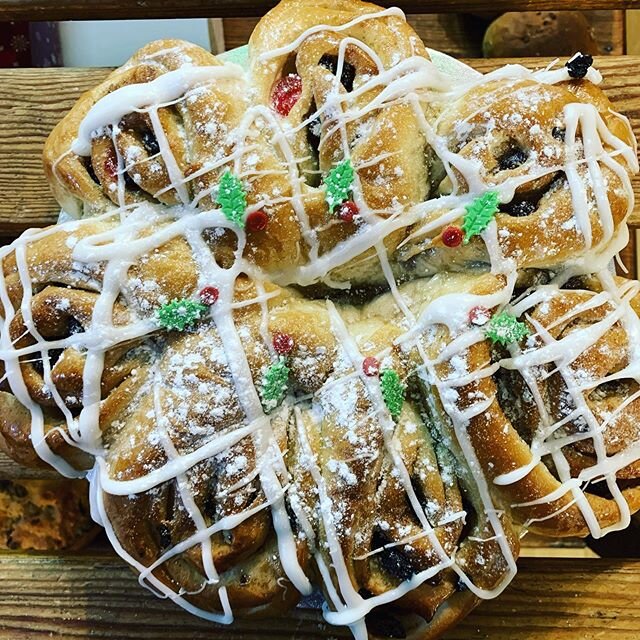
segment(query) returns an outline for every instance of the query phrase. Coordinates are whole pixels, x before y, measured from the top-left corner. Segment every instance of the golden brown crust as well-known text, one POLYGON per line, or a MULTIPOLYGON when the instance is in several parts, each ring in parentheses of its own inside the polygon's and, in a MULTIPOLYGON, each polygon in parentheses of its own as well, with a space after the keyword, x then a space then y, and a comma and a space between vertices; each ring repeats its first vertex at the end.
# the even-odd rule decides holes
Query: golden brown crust
MULTIPOLYGON (((92 134, 91 155, 83 158, 71 150, 84 118, 99 100, 129 85, 151 82, 186 65, 205 66, 221 64, 215 57, 192 44, 165 39, 144 47, 95 89, 85 93, 49 137, 44 151, 45 168, 56 197, 67 212, 93 214, 121 205, 150 201, 173 205, 183 201, 204 211, 214 206, 220 176, 230 167, 246 176, 247 206, 257 208, 263 203, 269 221, 266 229, 247 229, 246 256, 275 275, 312 260, 317 251, 321 255, 360 231, 360 223, 335 224, 318 180, 345 157, 341 134, 325 106, 334 78, 331 66, 341 42, 348 37, 364 37, 387 68, 411 56, 427 57, 425 48, 410 27, 397 16, 368 20, 342 33, 317 32, 301 43, 287 72, 294 71, 302 78, 302 95, 286 119, 290 127, 300 129, 291 142, 270 129, 270 119, 283 120, 271 110, 272 82, 283 73, 276 69, 274 78, 257 77, 264 71, 274 69, 277 65, 256 63, 265 46, 271 46, 271 20, 304 21, 309 14, 307 3, 294 2, 281 5, 258 28, 251 47, 255 70, 251 88, 241 78, 201 82, 172 104, 156 110, 168 147, 164 149, 147 109, 125 115, 117 125, 92 134), (250 128, 242 121, 248 107, 258 108, 262 103, 268 110, 264 120, 257 110, 250 128), (164 156, 172 156, 183 179, 170 179, 164 156), (326 135, 320 150, 311 141, 316 126, 333 134, 326 135), (313 105, 319 111, 318 122, 303 123, 313 105), (239 167, 223 160, 239 152, 239 167), (291 159, 301 170, 300 178, 291 174, 291 159), (246 136, 252 140, 249 148, 243 147, 246 136), (184 193, 178 193, 177 181, 184 193)), ((352 75, 339 92, 352 108, 361 108, 364 114, 348 124, 346 135, 363 194, 372 212, 388 218, 398 207, 408 207, 426 198, 429 190, 429 163, 424 135, 419 134, 418 118, 409 104, 392 104, 371 111, 369 104, 383 89, 379 86, 354 99, 347 95, 380 72, 369 55, 357 47, 347 46, 346 61, 352 75)), ((382 273, 375 265, 375 251, 368 250, 331 275, 336 280, 379 281, 382 273)), ((359 2, 345 2, 338 6, 324 7, 330 25, 379 9, 359 2)), ((230 232, 216 237, 219 260, 231 262, 234 241, 230 232)), ((385 246, 392 252, 403 237, 401 230, 385 238, 385 246)), ((323 17, 315 12, 314 22, 323 17)))
MULTIPOLYGON (((104 96, 130 84, 150 81, 162 74, 180 67, 187 61, 199 66, 220 64, 215 57, 201 48, 179 40, 158 40, 140 49, 127 63, 110 74, 103 83, 83 94, 68 114, 56 126, 46 142, 43 156, 45 170, 56 199, 69 214, 100 213, 110 208, 117 199, 117 195, 111 187, 114 183, 114 172, 117 167, 113 146, 106 145, 104 136, 100 137, 90 163, 71 151, 72 144, 76 140, 81 123, 93 105, 104 96), (90 165, 98 180, 93 178, 89 169, 90 165)), ((160 157, 158 171, 165 179, 148 186, 152 193, 166 185, 166 167, 160 157)), ((144 161, 150 156, 143 143, 140 151, 143 157, 134 166, 139 171, 144 171, 144 161)), ((148 122, 135 122, 130 125, 140 125, 139 139, 148 129, 148 122)), ((126 202, 140 200, 141 194, 134 195, 126 192, 126 202)), ((175 203, 175 195, 163 198, 171 204, 175 203)), ((129 129, 123 132, 126 141, 129 129)), ((138 149, 141 142, 138 138, 138 149)))
POLYGON ((103 215, 24 236, 3 259, 4 366, 0 396, 0 445, 30 464, 41 458, 91 472, 93 507, 115 546, 156 590, 205 616, 278 615, 297 603, 307 578, 324 589, 328 622, 350 624, 365 620, 373 637, 435 638, 485 597, 497 595, 515 573, 520 540, 514 522, 555 536, 584 534, 624 522, 624 511, 640 509, 639 463, 604 466, 638 440, 638 382, 626 379, 640 299, 622 300, 638 284, 619 282, 620 296, 602 273, 578 288, 554 272, 582 258, 606 257, 622 236, 629 204, 630 134, 601 91, 587 80, 565 82, 563 69, 540 76, 521 69, 455 87, 435 71, 420 40, 398 12, 355 1, 284 0, 260 22, 251 39, 249 75, 186 42, 167 40, 150 44, 81 99, 49 137, 44 162, 57 199, 71 212, 103 215), (474 321, 469 301, 491 301, 480 315, 515 308, 529 339, 498 336, 474 321), (571 343, 624 308, 624 315, 566 359, 534 360, 549 344, 571 343), (572 412, 571 400, 594 418, 588 429, 572 412), (529 279, 535 286, 522 294, 513 287, 529 279))
MULTIPOLYGON (((262 102, 267 103, 275 80, 286 72, 288 53, 273 58, 270 64, 262 64, 259 57, 261 53, 274 51, 295 41, 307 30, 318 25, 340 26, 368 14, 376 14, 383 10, 379 6, 357 0, 349 0, 310 2, 306 0, 285 0, 265 15, 253 31, 249 43, 252 64, 251 71, 262 102)), ((385 67, 389 67, 401 60, 416 55, 428 57, 425 46, 412 28, 399 16, 389 16, 382 19, 378 18, 362 21, 342 32, 367 44, 380 55, 385 67)))
MULTIPOLYGON (((324 303, 270 287, 278 296, 269 300, 268 331, 290 335, 296 347, 289 357, 293 390, 317 398, 308 407, 303 404, 271 419, 291 477, 287 498, 293 523, 305 512, 317 539, 315 561, 303 538, 297 546, 299 561, 312 575, 319 556, 329 567, 333 561, 324 546, 325 533, 309 468, 309 451, 317 461, 328 495, 341 519, 339 542, 351 582, 370 597, 385 593, 415 573, 435 568, 442 560, 420 526, 393 469, 374 407, 363 384, 350 377, 351 364, 336 365, 341 347, 324 303), (336 461, 350 460, 347 472, 336 461), (408 538, 416 540, 399 548, 397 543, 408 538), (344 429, 353 434, 345 440, 344 429)), ((107 352, 100 425, 107 450, 105 462, 109 477, 120 482, 139 479, 166 465, 170 457, 164 438, 169 438, 178 455, 196 451, 217 434, 233 431, 242 424, 243 415, 234 392, 216 328, 206 323, 191 331, 147 338, 125 354, 107 352)), ((255 509, 255 513, 235 526, 211 535, 212 556, 221 581, 202 587, 207 573, 199 544, 154 568, 153 576, 172 589, 186 591, 189 602, 208 611, 220 611, 219 590, 223 586, 234 609, 241 613, 274 614, 294 605, 298 597, 278 561, 269 510, 259 508, 265 499, 257 478, 245 483, 255 469, 256 457, 252 442, 245 438, 222 454, 193 465, 181 482, 186 483, 208 525, 255 509)), ((415 492, 435 523, 435 537, 448 555, 454 553, 472 581, 489 590, 499 583, 508 569, 500 549, 491 540, 491 526, 486 518, 483 503, 470 478, 456 479, 455 460, 444 444, 435 442, 416 408, 407 402, 395 428, 394 440, 415 492), (455 514, 465 509, 469 515, 468 529, 455 514)), ((183 486, 174 480, 133 496, 104 495, 104 511, 116 540, 135 561, 149 567, 163 558, 163 554, 196 532, 183 502, 183 486)), ((446 568, 396 603, 393 614, 413 625, 411 615, 435 621, 428 637, 470 607, 476 598, 461 593, 457 574, 446 568)), ((65 337, 71 320, 82 329, 98 297, 92 292, 48 285, 41 270, 32 306, 33 320, 43 337, 65 337)), ((400 327, 386 322, 383 301, 378 314, 373 305, 362 310, 347 306, 340 311, 365 355, 380 353, 402 333, 400 327)), ((234 312, 236 327, 243 337, 253 379, 259 379, 270 358, 260 337, 260 306, 253 303, 234 312)), ((144 277, 149 292, 172 270, 180 244, 154 253, 152 262, 143 257, 132 269, 134 278, 144 277)), ((64 366, 64 399, 70 410, 77 411, 76 397, 81 393, 84 361, 63 351, 53 368, 64 366)), ((29 439, 30 416, 22 410, 20 427, 0 423, 4 437, 13 432, 13 454, 32 451, 29 439)), ((157 304, 148 294, 128 297, 129 309, 115 305, 114 322, 127 322, 132 309, 149 314, 157 304)), ((32 397, 46 408, 48 400, 38 373, 29 362, 23 364, 32 397)), ((404 379, 411 373, 411 361, 397 348, 384 361, 404 379)), ((253 300, 257 290, 247 278, 237 281, 236 300, 253 300)), ((34 254, 44 254, 50 241, 68 247, 66 239, 55 233, 34 244, 34 254)), ((53 452, 77 463, 61 437, 60 446, 49 440, 53 452)), ((514 556, 519 543, 507 519, 502 521, 514 556)), ((2 394, 3 416, 15 400, 12 395, 2 394)), ((23 330, 19 313, 11 326, 17 338, 23 330)), ((96 224, 86 220, 67 233, 76 235, 82 227, 96 224)), ((58 280, 58 258, 47 277, 58 280)), ((178 291, 164 288, 165 294, 183 292, 177 280, 178 291)), ((182 254, 185 270, 189 273, 187 254, 182 254)), ((425 285, 424 292, 442 293, 425 285)))
MULTIPOLYGON (((437 132, 445 138, 449 152, 457 154, 459 165, 466 161, 478 164, 478 176, 489 190, 511 182, 516 186, 512 200, 501 205, 496 217, 497 242, 504 257, 515 260, 519 268, 545 269, 580 259, 616 236, 629 212, 629 195, 620 175, 606 165, 601 166, 606 187, 613 228, 612 232, 605 231, 602 214, 586 163, 577 163, 577 173, 587 186, 585 195, 591 238, 587 240, 578 218, 577 207, 564 170, 570 154, 584 154, 582 147, 575 151, 565 144, 566 109, 577 102, 595 106, 607 129, 625 143, 633 146, 632 132, 612 111, 613 107, 602 90, 587 80, 545 84, 530 78, 520 79, 497 79, 473 88, 444 110, 437 121, 437 132)), ((401 262, 413 258, 430 271, 441 269, 443 262, 449 268, 468 269, 471 263, 488 262, 487 250, 480 238, 474 238, 466 247, 450 250, 443 246, 439 227, 428 233, 420 233, 418 224, 415 241, 404 245, 398 254, 401 262)), ((460 171, 453 165, 450 174, 439 185, 440 194, 449 194, 456 187, 463 193, 470 189, 460 171)), ((438 209, 425 219, 427 224, 443 213, 438 209)), ((578 142, 583 133, 578 129, 578 142)))
MULTIPOLYGON (((518 369, 512 370, 502 367, 495 376, 478 375, 469 383, 456 388, 456 407, 464 411, 478 401, 472 398, 492 399, 490 405, 479 415, 470 417, 464 428, 484 474, 491 483, 501 476, 532 467, 523 477, 492 487, 515 519, 533 531, 552 536, 586 536, 592 531, 584 509, 567 486, 555 499, 563 484, 549 458, 536 464, 531 447, 533 438, 544 428, 531 391, 518 369)), ((607 425, 602 434, 606 455, 611 456, 627 451, 637 443, 640 403, 637 397, 637 384, 632 378, 602 383, 629 364, 634 335, 619 321, 572 359, 571 369, 587 387, 580 392, 599 424, 607 425)), ((549 294, 548 299, 530 311, 530 328, 539 341, 527 344, 531 352, 541 348, 540 327, 550 327, 551 335, 559 340, 598 322, 604 323, 617 309, 611 300, 593 309, 580 310, 602 288, 595 282, 582 281, 585 290, 558 289, 549 294)), ((551 424, 566 425, 556 430, 558 438, 587 432, 581 440, 562 449, 569 466, 570 478, 577 478, 581 471, 588 471, 603 461, 595 455, 593 441, 585 424, 577 420, 566 423, 566 417, 576 406, 567 404, 565 383, 553 365, 547 365, 535 374, 551 424)), ((580 489, 593 512, 593 517, 602 529, 616 525, 624 517, 608 489, 596 477, 593 485, 587 484, 580 489)), ((503 283, 489 275, 476 279, 454 274, 435 276, 425 290, 466 292, 474 282, 474 291, 489 293, 500 289, 503 283)), ((510 354, 493 350, 489 340, 475 343, 463 354, 468 375, 479 371, 510 354)), ((632 513, 640 509, 640 491, 637 486, 638 472, 637 462, 618 468, 615 474, 625 502, 632 513)), ((437 390, 429 387, 425 389, 434 401, 431 405, 432 416, 444 435, 456 442, 459 438, 437 390)), ((442 325, 427 351, 434 360, 453 339, 442 325)), ((450 361, 436 367, 442 380, 455 374, 450 361)), ((636 282, 617 279, 621 288, 638 286, 636 282)), ((632 301, 637 308, 638 299, 636 295, 632 301)))

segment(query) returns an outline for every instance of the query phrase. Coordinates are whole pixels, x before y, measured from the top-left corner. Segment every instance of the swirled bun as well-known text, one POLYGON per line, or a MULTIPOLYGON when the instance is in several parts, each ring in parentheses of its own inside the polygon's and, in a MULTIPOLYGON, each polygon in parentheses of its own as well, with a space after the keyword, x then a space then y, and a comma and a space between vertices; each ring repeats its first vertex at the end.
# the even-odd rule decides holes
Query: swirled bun
POLYGON ((534 72, 517 65, 460 80, 438 71, 401 12, 351 0, 336 3, 285 0, 261 21, 250 41, 248 71, 180 40, 153 42, 81 99, 48 138, 44 165, 58 201, 82 218, 23 235, 1 252, 0 434, 10 455, 27 463, 49 463, 67 475, 90 478, 92 509, 118 553, 136 568, 143 584, 199 616, 227 624, 237 615, 280 615, 318 588, 324 596, 326 622, 349 627, 356 638, 437 638, 482 599, 498 596, 515 575, 520 536, 530 529, 552 536, 602 534, 625 527, 640 504, 638 489, 639 283, 612 277, 608 265, 627 239, 626 219, 634 200, 629 175, 639 167, 627 119, 613 111, 589 56, 576 56, 564 66, 534 72))

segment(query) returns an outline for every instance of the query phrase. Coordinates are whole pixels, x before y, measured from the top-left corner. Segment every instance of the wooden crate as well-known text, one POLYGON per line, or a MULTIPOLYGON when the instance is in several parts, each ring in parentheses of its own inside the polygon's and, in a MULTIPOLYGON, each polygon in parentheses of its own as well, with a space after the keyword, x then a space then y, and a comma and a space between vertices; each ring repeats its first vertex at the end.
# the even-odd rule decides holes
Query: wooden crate
MULTIPOLYGON (((239 621, 234 627, 222 629, 184 613, 169 602, 156 599, 139 586, 133 573, 109 549, 94 549, 89 553, 57 556, 0 552, 0 640, 31 639, 46 637, 73 638, 223 638, 231 640, 302 638, 322 640, 350 637, 348 631, 326 626, 316 610, 298 609, 290 615, 269 621, 239 621)), ((640 634, 640 561, 616 560, 530 558, 521 561, 517 579, 499 599, 483 603, 473 614, 445 637, 450 640, 488 639, 493 640, 589 640, 593 639, 636 640, 640 634)), ((109 71, 102 69, 0 70, 0 238, 7 242, 28 227, 53 223, 58 209, 44 180, 40 157, 45 137, 82 91, 101 81, 109 71)), ((0 19, 85 19, 173 17, 224 17, 260 15, 276 2, 269 0, 146 0, 129 4, 119 0, 0 0, 0 19)), ((560 0, 400 0, 393 3, 412 13, 439 12, 567 9, 572 8, 606 10, 622 21, 621 9, 640 8, 640 0, 583 0, 577 3, 560 0)), ((640 133, 640 56, 613 56, 596 60, 605 77, 604 87, 619 109, 629 115, 636 133, 640 133)), ((0 457, 0 477, 26 477, 32 474, 0 457)), ((423 32, 433 28, 434 18, 418 14, 413 20, 423 32)), ((468 60, 478 70, 489 70, 505 61, 468 60)), ((248 21, 235 19, 226 25, 235 25, 238 38, 245 38, 248 21)), ((535 58, 518 62, 539 67, 546 62, 535 58)), ((631 220, 640 227, 640 206, 631 220)), ((628 251, 626 261, 635 269, 635 258, 628 251)), ((640 180, 634 179, 634 190, 640 194, 640 180)), ((616 40, 619 53, 624 47, 616 40)))
MULTIPOLYGON (((36 20, 164 18, 260 16, 276 4, 277 0, 149 0, 131 2, 121 0, 0 0, 0 15, 3 20, 36 20)), ((574 9, 587 10, 610 9, 640 9, 640 0, 378 0, 378 4, 388 6, 398 6, 408 13, 418 14, 427 13, 495 12, 534 10, 553 10, 574 9)))
MULTIPOLYGON (((430 48, 461 58, 482 57, 482 40, 488 21, 470 14, 450 13, 429 13, 427 14, 409 14, 406 19, 430 48)), ((625 48, 625 12, 621 10, 585 11, 587 18, 591 24, 600 54, 607 55, 621 55, 627 52, 625 48)), ((258 23, 259 17, 246 17, 238 18, 231 17, 210 21, 220 26, 211 39, 216 52, 237 47, 246 44, 254 27, 258 23)))
MULTIPOLYGON (((19 554, 0 554, 0 640, 38 640, 45 637, 82 639, 97 638, 110 639, 232 640, 299 639, 309 640, 350 639, 349 629, 326 626, 317 610, 297 609, 288 615, 269 621, 239 620, 230 627, 220 627, 191 616, 164 600, 157 599, 141 587, 132 573, 121 561, 106 553, 54 557, 19 554)), ((521 560, 519 574, 509 588, 498 599, 485 602, 457 627, 445 635, 445 640, 637 640, 640 626, 640 561, 536 559, 521 560)))

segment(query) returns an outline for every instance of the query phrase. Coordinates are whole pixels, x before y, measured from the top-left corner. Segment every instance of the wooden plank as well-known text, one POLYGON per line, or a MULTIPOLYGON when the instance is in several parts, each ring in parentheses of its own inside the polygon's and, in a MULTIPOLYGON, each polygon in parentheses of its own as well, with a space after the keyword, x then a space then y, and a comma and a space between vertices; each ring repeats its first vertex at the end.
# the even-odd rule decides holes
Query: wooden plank
MULTIPOLYGON (((109 70, 103 69, 0 69, 0 85, 4 89, 0 93, 0 235, 7 239, 14 237, 26 228, 45 225, 54 222, 59 208, 51 195, 41 167, 42 148, 47 135, 82 92, 104 79, 109 70)), ((604 74, 604 88, 615 102, 616 108, 629 116, 636 132, 640 132, 640 83, 637 70, 640 66, 640 57, 608 56, 597 59, 597 64, 604 74)), ((484 72, 511 61, 474 59, 467 62, 484 72)), ((640 223, 640 179, 636 176, 634 183, 638 204, 634 222, 640 223)), ((520 61, 534 68, 545 64, 545 59, 526 59, 520 61)))
MULTIPOLYGON (((429 47, 460 58, 474 58, 483 56, 482 43, 485 30, 491 21, 477 15, 459 13, 461 14, 411 14, 406 17, 408 21, 429 47)), ((585 15, 592 28, 600 55, 624 55, 624 10, 608 10, 606 11, 584 11, 585 15)), ((490 19, 497 14, 491 14, 490 19)))
POLYGON ((631 10, 626 12, 625 16, 626 20, 626 52, 630 54, 636 55, 640 54, 640 10, 631 10))
MULTIPOLYGON (((426 14, 420 15, 412 14, 407 16, 408 21, 429 47, 457 57, 480 57, 482 53, 482 39, 487 22, 467 14, 426 14)), ((228 50, 246 44, 259 18, 255 17, 248 18, 227 18, 223 19, 225 43, 228 50)), ((611 14, 615 12, 598 12, 611 14)))
MULTIPOLYGON (((276 0, 195 0, 137 0, 133 3, 122 0, 0 0, 0 14, 3 20, 66 20, 156 18, 222 17, 250 15, 261 15, 276 4, 276 0)), ((631 9, 640 7, 640 0, 380 0, 379 4, 387 6, 398 6, 410 13, 447 13, 483 11, 496 12, 525 10, 600 9, 631 9)))
MULTIPOLYGON (((489 21, 470 14, 411 14, 406 17, 408 21, 429 47, 457 57, 481 57, 483 35, 489 21)), ((584 12, 593 29, 600 55, 621 55, 625 53, 624 44, 624 11, 590 11, 584 12)), ((223 19, 225 46, 230 49, 246 44, 259 18, 255 17, 243 17, 223 19)))
POLYGON ((615 11, 592 11, 584 12, 592 27, 598 47, 600 53, 606 55, 622 55, 625 53, 631 53, 625 49, 625 12, 621 10, 615 11))
POLYGON ((222 19, 225 46, 228 51, 237 47, 245 45, 254 29, 260 18, 253 16, 246 16, 244 17, 230 17, 222 19))
POLYGON ((208 28, 212 54, 219 54, 228 49, 225 44, 223 19, 219 18, 213 18, 208 20, 208 28))
POLYGON ((11 237, 32 226, 43 226, 55 220, 59 207, 53 198, 44 179, 41 157, 44 142, 54 126, 71 107, 82 92, 102 81, 108 73, 108 69, 24 69, 24 70, 0 70, 0 86, 4 87, 0 94, 0 235, 11 237))
POLYGON ((26 480, 39 479, 59 480, 61 477, 54 469, 37 469, 25 467, 19 464, 14 461, 0 450, 0 479, 26 480))
MULTIPOLYGON (((135 577, 121 561, 108 554, 53 556, 0 553, 0 640, 30 640, 44 637, 141 639, 164 638, 169 628, 171 640, 196 640, 215 637, 227 640, 262 640, 266 638, 301 638, 319 640, 350 638, 348 630, 326 626, 315 609, 299 609, 273 620, 238 620, 233 626, 222 628, 184 613, 168 601, 157 599, 140 586, 135 577)), ((493 640, 533 639, 540 640, 637 640, 640 621, 640 562, 585 559, 536 559, 522 560, 520 572, 511 586, 496 600, 485 602, 455 629, 444 636, 448 640, 467 640, 485 638, 493 640)))

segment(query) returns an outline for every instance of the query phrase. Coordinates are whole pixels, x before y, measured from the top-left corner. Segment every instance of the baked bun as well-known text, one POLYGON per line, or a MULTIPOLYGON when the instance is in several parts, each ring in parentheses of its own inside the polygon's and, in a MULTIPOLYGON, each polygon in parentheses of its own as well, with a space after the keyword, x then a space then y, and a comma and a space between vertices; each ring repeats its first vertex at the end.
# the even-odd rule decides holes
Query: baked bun
MULTIPOLYGON (((559 280, 525 293, 514 303, 513 310, 529 327, 530 334, 521 350, 514 349, 502 359, 498 386, 502 405, 512 424, 532 450, 530 466, 541 459, 555 479, 537 498, 511 496, 515 516, 532 530, 555 535, 585 535, 590 532, 596 537, 628 526, 630 514, 640 509, 640 390, 635 371, 640 305, 640 283, 602 272, 596 276, 559 280)), ((522 473, 510 471, 501 481, 506 487, 522 473)))
POLYGON ((140 582, 199 616, 227 624, 237 615, 280 615, 318 587, 325 597, 324 619, 350 628, 357 639, 387 637, 436 638, 481 600, 499 595, 515 574, 519 538, 529 527, 553 536, 601 534, 625 527, 637 504, 638 424, 637 282, 614 279, 606 269, 623 242, 633 195, 628 174, 637 168, 634 141, 625 118, 612 112, 589 58, 579 55, 561 68, 535 72, 516 66, 459 81, 438 71, 400 12, 350 0, 337 3, 285 0, 262 20, 250 42, 248 71, 183 42, 163 41, 146 46, 98 88, 84 95, 50 137, 44 161, 59 201, 83 210, 86 217, 23 235, 0 253, 1 360, 0 433, 12 455, 28 463, 41 459, 67 474, 89 477, 93 512, 118 552, 140 572, 140 582))
MULTIPOLYGON (((477 603, 478 595, 500 591, 513 571, 519 543, 508 516, 493 517, 490 496, 478 490, 473 473, 424 418, 419 393, 412 371, 419 353, 393 347, 403 333, 402 324, 386 322, 386 307, 394 304, 390 294, 361 307, 306 299, 293 291, 238 277, 231 293, 221 289, 213 310, 229 295, 233 318, 205 320, 183 331, 162 332, 156 320, 168 296, 191 298, 198 292, 181 290, 181 280, 172 280, 176 251, 182 251, 182 275, 196 267, 178 238, 138 256, 129 281, 117 281, 130 294, 114 305, 100 327, 94 321, 102 295, 73 286, 61 287, 57 264, 70 264, 60 255, 47 272, 34 264, 32 281, 41 290, 32 297, 29 322, 39 339, 24 340, 25 316, 20 310, 7 325, 15 359, 3 352, 7 370, 20 372, 29 399, 28 410, 16 411, 14 395, 2 392, 0 429, 17 458, 32 458, 30 435, 42 430, 37 454, 67 473, 86 468, 86 454, 68 446, 72 443, 87 452, 101 451, 92 470, 93 506, 116 548, 140 570, 143 580, 178 602, 216 620, 229 620, 230 612, 270 614, 288 609, 308 589, 308 576, 322 586, 334 612, 327 618, 363 631, 366 615, 374 629, 385 628, 375 608, 387 602, 395 627, 435 635, 477 603), (98 424, 83 423, 85 379, 98 334, 107 348, 102 357, 102 382, 91 391, 101 400, 98 424), (144 298, 126 284, 144 278, 144 298), (58 347, 54 358, 41 350, 53 339, 58 347), (260 381, 239 393, 243 380, 260 381)), ((91 246, 97 261, 91 285, 104 294, 110 268, 100 258, 113 252, 113 244, 82 245, 119 229, 108 222, 89 219, 64 225, 27 246, 31 256, 46 255, 49 245, 77 250, 91 246)), ((399 292, 413 303, 440 293, 435 279, 418 288, 407 285, 399 292)), ((5 285, 26 272, 7 258, 5 285)), ((157 238, 167 226, 145 215, 157 238)))
MULTIPOLYGON (((640 454, 640 387, 636 378, 636 336, 640 328, 640 283, 602 272, 596 276, 557 280, 528 289, 505 304, 503 279, 492 275, 438 274, 425 287, 420 280, 404 285, 417 326, 405 336, 414 341, 416 332, 429 335, 415 369, 427 400, 429 419, 444 441, 459 444, 458 459, 474 461, 482 470, 478 484, 489 483, 494 499, 507 506, 514 521, 537 533, 555 537, 592 535, 596 537, 628 526, 630 514, 640 509, 640 494, 638 458, 640 454), (425 297, 430 305, 414 304, 425 297), (440 299, 432 299, 434 290, 441 293, 440 299)), ((383 316, 399 322, 402 315, 385 296, 371 304, 383 316)))
POLYGON ((460 198, 454 200, 458 210, 450 208, 447 195, 495 193, 499 209, 495 216, 495 248, 502 259, 513 260, 519 269, 552 269, 572 263, 593 262, 595 256, 604 253, 605 263, 612 251, 624 247, 628 238, 624 222, 634 206, 629 171, 638 169, 635 141, 627 120, 615 112, 604 94, 591 80, 598 81, 595 70, 584 80, 563 79, 563 70, 523 73, 516 68, 512 77, 504 78, 504 69, 487 75, 484 82, 464 92, 441 112, 434 126, 446 172, 438 187, 444 204, 429 213, 399 250, 399 259, 424 274, 448 268, 467 269, 496 259, 482 239, 475 237, 464 246, 451 251, 446 245, 445 225, 455 225, 464 215, 469 203, 460 198))
MULTIPOLYGON (((307 279, 295 269, 317 259, 367 228, 428 197, 430 158, 424 136, 415 134, 419 124, 399 75, 433 72, 422 42, 394 9, 380 15, 375 6, 352 1, 324 8, 328 24, 357 23, 347 31, 316 31, 282 60, 263 62, 274 44, 272 22, 295 24, 309 15, 304 2, 288 2, 266 16, 251 42, 252 75, 248 80, 237 65, 220 62, 214 55, 184 41, 162 40, 144 47, 95 89, 85 93, 49 137, 44 151, 45 167, 56 197, 68 214, 93 214, 146 202, 204 211, 217 207, 222 176, 227 172, 241 180, 245 207, 239 214, 247 234, 245 255, 280 281, 307 279), (319 183, 347 156, 355 173, 353 190, 360 203, 355 221, 339 222, 337 209, 319 183), (335 78, 340 43, 367 32, 378 43, 368 54, 353 45, 346 47, 343 67, 344 85, 335 78), (338 124, 337 111, 359 111, 344 128, 338 124), (394 79, 399 87, 386 97, 383 87, 394 79), (359 22, 367 14, 375 18, 359 22)), ((345 266, 325 278, 367 283, 381 280, 374 249, 369 248, 373 234, 370 229, 361 256, 348 256, 345 266)), ((233 263, 234 234, 222 233, 215 239, 217 259, 233 263)), ((382 249, 394 250, 403 233, 386 234, 382 249)))

